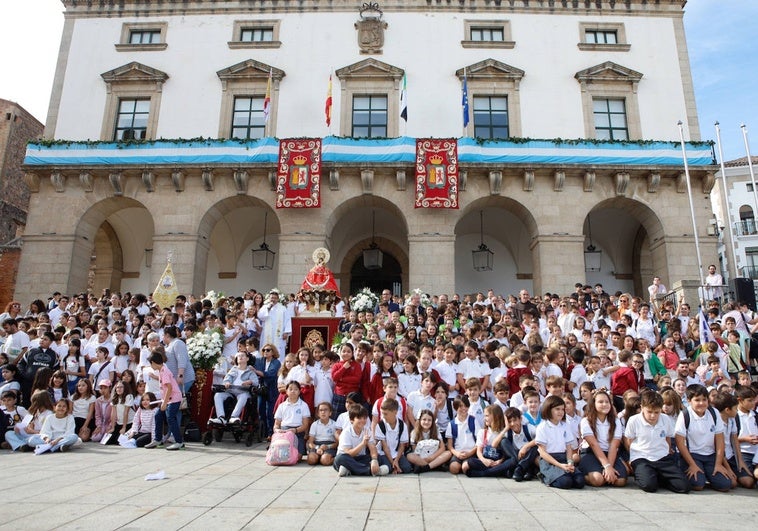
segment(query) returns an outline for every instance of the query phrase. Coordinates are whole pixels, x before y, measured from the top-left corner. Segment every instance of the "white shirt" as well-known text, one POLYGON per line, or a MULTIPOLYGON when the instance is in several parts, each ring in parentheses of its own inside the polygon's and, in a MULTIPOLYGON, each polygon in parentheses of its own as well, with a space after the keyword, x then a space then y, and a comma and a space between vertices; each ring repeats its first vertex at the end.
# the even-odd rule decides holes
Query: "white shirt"
POLYGON ((632 440, 630 447, 630 461, 633 462, 638 459, 645 459, 651 461, 658 461, 669 455, 670 449, 668 438, 674 437, 674 424, 667 415, 661 414, 656 424, 652 425, 645 421, 642 414, 635 414, 627 420, 624 436, 632 440))
POLYGON ((710 412, 706 410, 703 416, 699 416, 688 406, 690 421, 689 429, 685 428, 684 412, 680 413, 675 426, 675 432, 676 434, 687 438, 688 445, 690 453, 705 455, 710 455, 715 453, 715 435, 721 433, 722 435, 726 429, 719 413, 716 411, 716 421, 714 425, 713 417, 710 412))
POLYGON ((333 383, 330 371, 325 371, 319 367, 312 376, 313 376, 315 388, 314 393, 314 405, 317 405, 323 402, 331 403, 333 396, 333 383))
MULTIPOLYGON (((743 413, 738 407, 738 413, 740 424, 740 429, 739 436, 747 436, 758 435, 758 425, 756 425, 756 419, 754 410, 747 413, 743 413)), ((751 444, 746 442, 741 442, 740 444, 741 452, 755 455, 758 454, 758 445, 751 444)))
POLYGON ((545 446, 546 451, 551 454, 558 453, 565 453, 568 446, 574 445, 574 438, 565 422, 559 422, 557 425, 552 422, 543 420, 537 427, 535 437, 537 444, 545 446))
POLYGON ((293 403, 288 399, 282 402, 277 409, 274 418, 281 420, 281 426, 284 428, 294 428, 302 426, 305 418, 310 418, 310 411, 307 405, 303 400, 298 398, 297 402, 293 403))
POLYGON ((409 427, 402 422, 398 417, 393 428, 384 420, 379 421, 374 432, 374 436, 376 443, 379 455, 386 455, 380 441, 386 441, 389 450, 391 454, 389 458, 394 459, 397 455, 398 444, 409 443, 409 427), (384 426, 386 430, 386 435, 382 430, 380 425, 384 426), (401 424, 403 424, 402 434, 399 433, 401 424))
POLYGON ((617 420, 615 424, 615 427, 612 439, 609 440, 610 424, 607 418, 603 421, 597 420, 596 425, 596 433, 593 433, 589 422, 587 418, 582 418, 580 425, 581 437, 593 436, 595 437, 600 448, 605 453, 607 453, 610 447, 611 440, 621 440, 623 433, 621 423, 617 420))
POLYGON ((468 417, 461 421, 456 414, 454 419, 449 424, 445 432, 445 438, 451 441, 453 437, 452 428, 452 424, 455 423, 457 427, 457 436, 454 442, 454 448, 458 451, 465 452, 474 448, 476 444, 475 434, 470 430, 469 426, 468 417))
POLYGON ((315 443, 336 442, 336 434, 337 426, 335 421, 329 418, 326 424, 318 420, 312 423, 309 429, 309 436, 313 437, 315 443))
POLYGON ((456 385, 458 369, 456 363, 450 364, 445 361, 442 361, 436 365, 435 369, 438 373, 441 379, 450 387, 449 398, 454 398, 458 396, 458 392, 451 388, 456 385))
MULTIPOLYGON (((342 431, 340 435, 337 453, 338 455, 354 448, 361 444, 367 434, 370 438, 370 428, 367 422, 363 429, 360 433, 356 433, 352 424, 342 431)), ((358 455, 365 455, 368 449, 366 445, 358 455)))
POLYGON ((577 400, 580 396, 579 392, 581 384, 587 381, 588 377, 585 368, 580 364, 576 364, 573 369, 570 376, 570 381, 576 384, 573 390, 573 394, 577 400))
POLYGON ((410 393, 406 399, 408 406, 413 409, 414 418, 418 420, 420 416, 421 411, 428 409, 434 413, 436 405, 435 398, 431 395, 424 396, 420 391, 415 391, 410 393))
POLYGON ((457 374, 462 374, 465 381, 467 378, 482 378, 489 373, 484 373, 482 365, 478 359, 463 358, 457 365, 457 374))

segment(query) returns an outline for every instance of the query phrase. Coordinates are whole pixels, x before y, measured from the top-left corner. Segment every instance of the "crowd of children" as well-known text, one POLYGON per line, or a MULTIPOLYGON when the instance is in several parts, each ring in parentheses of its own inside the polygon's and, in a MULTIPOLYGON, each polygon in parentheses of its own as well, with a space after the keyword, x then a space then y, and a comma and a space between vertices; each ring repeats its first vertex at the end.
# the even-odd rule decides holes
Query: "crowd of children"
MULTIPOLYGON (((226 391, 215 394, 216 415, 211 423, 236 424, 252 395, 246 389, 260 386, 257 408, 268 433, 290 430, 309 465, 333 466, 340 475, 383 475, 444 471, 476 477, 505 477, 521 482, 537 479, 554 488, 622 487, 632 481, 647 492, 663 487, 679 493, 709 487, 723 492, 738 486, 752 488, 758 475, 758 425, 756 421, 756 384, 751 381, 751 334, 758 325, 758 317, 741 305, 708 304, 708 314, 691 318, 686 302, 652 299, 649 303, 623 292, 610 296, 597 287, 581 286, 569 298, 552 295, 532 299, 525 290, 511 299, 483 293, 464 299, 441 296, 424 299, 417 293, 399 301, 386 292, 373 312, 347 312, 340 327, 345 338, 330 351, 321 344, 280 353, 274 344, 258 345, 263 294, 248 292, 243 297, 210 302, 178 297, 173 309, 156 309, 145 296, 76 297, 76 304, 58 293, 47 305, 35 300, 36 315, 1 315, 4 363, 0 391, 3 446, 12 450, 63 451, 82 442, 153 448, 165 445, 164 424, 170 431, 169 450, 184 448, 179 413, 185 383, 166 354, 170 342, 206 328, 224 327, 225 345, 215 376, 226 391), (235 399, 228 412, 225 399, 235 399)), ((298 301, 281 302, 297 313, 298 301)))

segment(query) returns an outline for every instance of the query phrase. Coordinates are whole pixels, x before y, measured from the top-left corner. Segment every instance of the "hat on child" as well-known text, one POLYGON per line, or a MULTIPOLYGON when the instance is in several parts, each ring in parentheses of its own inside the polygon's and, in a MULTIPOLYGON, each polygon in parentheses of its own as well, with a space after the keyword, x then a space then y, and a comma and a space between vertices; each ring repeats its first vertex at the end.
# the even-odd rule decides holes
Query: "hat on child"
POLYGON ((111 387, 112 385, 112 383, 110 379, 105 379, 100 382, 98 387, 104 387, 102 386, 111 387))

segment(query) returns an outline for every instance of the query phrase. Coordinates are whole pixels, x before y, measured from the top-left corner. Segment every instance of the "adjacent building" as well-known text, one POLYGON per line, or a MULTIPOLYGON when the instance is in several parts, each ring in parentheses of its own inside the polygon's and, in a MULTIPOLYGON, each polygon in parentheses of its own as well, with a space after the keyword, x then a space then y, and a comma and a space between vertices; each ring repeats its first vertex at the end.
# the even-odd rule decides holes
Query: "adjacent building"
POLYGON ((450 293, 492 288, 501 293, 528 290, 570 292, 576 282, 602 283, 609 292, 618 289, 642 293, 654 274, 666 283, 699 278, 678 124, 681 120, 703 261, 716 259, 716 236, 707 234, 715 167, 711 145, 701 142, 680 1, 535 0, 435 2, 412 0, 363 3, 343 0, 182 1, 105 0, 98 2, 65 1, 65 26, 43 142, 29 148, 25 168, 32 195, 17 293, 25 299, 56 289, 72 293, 88 287, 151 292, 170 254, 180 291, 237 293, 246 288, 297 290, 314 249, 325 246, 343 294, 367 285, 450 293), (275 208, 280 139, 305 137, 322 139, 320 208, 275 208), (457 144, 457 208, 415 208, 418 138, 453 138, 457 144), (263 244, 277 253, 271 270, 253 269, 251 253, 263 244), (482 245, 494 252, 492 269, 473 267, 472 252, 482 245), (383 253, 382 269, 367 268, 362 252, 374 245, 383 253), (326 123, 327 92, 331 90, 331 126, 326 123), (468 121, 464 126, 464 86, 468 121))
POLYGON ((0 99, 0 309, 4 307, 13 297, 20 256, 20 237, 23 233, 26 222, 30 192, 23 179, 24 173, 22 167, 28 141, 40 138, 44 127, 36 118, 15 102, 0 99))

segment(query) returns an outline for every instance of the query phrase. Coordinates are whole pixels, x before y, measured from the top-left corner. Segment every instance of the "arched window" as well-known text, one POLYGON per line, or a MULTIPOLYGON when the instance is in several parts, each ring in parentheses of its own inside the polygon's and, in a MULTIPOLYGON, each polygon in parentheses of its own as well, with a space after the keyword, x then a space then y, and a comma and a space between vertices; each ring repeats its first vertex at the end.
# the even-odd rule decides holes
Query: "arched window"
POLYGON ((738 223, 737 231, 738 235, 748 235, 757 233, 753 209, 748 205, 742 205, 739 210, 740 221, 738 223))

